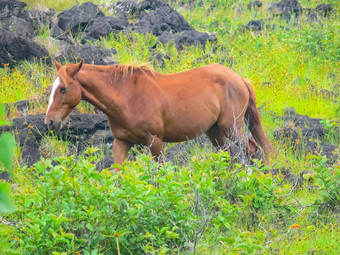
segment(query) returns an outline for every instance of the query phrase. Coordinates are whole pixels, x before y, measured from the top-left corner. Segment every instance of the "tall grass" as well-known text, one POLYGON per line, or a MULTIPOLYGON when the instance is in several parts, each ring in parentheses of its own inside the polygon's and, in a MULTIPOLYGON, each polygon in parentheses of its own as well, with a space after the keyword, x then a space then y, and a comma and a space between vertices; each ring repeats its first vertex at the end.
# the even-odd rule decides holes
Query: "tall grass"
POLYGON ((26 2, 29 9, 34 9, 38 8, 39 9, 52 8, 59 12, 63 11, 64 10, 72 8, 76 4, 80 5, 85 2, 92 2, 96 4, 101 4, 99 5, 114 3, 112 2, 116 2, 119 0, 25 0, 22 2, 26 2))

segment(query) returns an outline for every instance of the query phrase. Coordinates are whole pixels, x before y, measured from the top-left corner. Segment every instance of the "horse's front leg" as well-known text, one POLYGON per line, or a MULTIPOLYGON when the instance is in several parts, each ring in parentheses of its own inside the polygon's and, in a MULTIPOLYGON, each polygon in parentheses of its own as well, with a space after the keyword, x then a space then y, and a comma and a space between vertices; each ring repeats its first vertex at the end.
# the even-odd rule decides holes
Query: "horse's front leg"
POLYGON ((153 136, 152 136, 149 142, 148 146, 150 149, 151 153, 154 158, 155 161, 159 162, 163 162, 165 161, 165 157, 163 147, 163 139, 158 137, 155 135, 153 136))
MULTIPOLYGON (((113 149, 114 163, 121 164, 127 159, 128 153, 132 145, 132 144, 126 142, 117 138, 115 138, 113 144, 113 149)), ((115 171, 119 171, 121 169, 117 169, 116 167, 115 171)))

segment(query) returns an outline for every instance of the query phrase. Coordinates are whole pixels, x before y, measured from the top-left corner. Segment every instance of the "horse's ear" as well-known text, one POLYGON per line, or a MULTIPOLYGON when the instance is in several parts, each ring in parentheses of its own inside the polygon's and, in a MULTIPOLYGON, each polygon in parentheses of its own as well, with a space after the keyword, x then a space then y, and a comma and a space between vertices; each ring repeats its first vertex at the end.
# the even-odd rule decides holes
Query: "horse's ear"
POLYGON ((62 66, 55 58, 54 61, 55 65, 57 69, 58 71, 62 66))
POLYGON ((70 67, 69 66, 68 73, 71 77, 72 76, 76 75, 80 70, 83 64, 83 60, 82 60, 77 64, 75 64, 70 67))

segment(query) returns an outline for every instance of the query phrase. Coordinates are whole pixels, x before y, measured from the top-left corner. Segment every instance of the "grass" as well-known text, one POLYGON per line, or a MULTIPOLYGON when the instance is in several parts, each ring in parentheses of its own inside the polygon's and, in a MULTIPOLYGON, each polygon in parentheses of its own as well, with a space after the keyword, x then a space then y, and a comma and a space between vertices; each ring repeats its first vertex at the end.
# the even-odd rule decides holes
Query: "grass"
MULTIPOLYGON (((37 247, 58 255, 63 252, 92 251, 103 254, 117 254, 117 243, 122 254, 130 254, 132 247, 144 254, 170 254, 184 245, 182 253, 195 238, 195 232, 203 227, 205 208, 215 208, 214 220, 208 223, 197 246, 196 254, 253 254, 260 252, 266 254, 307 254, 313 251, 317 254, 339 254, 339 211, 331 212, 320 208, 325 203, 329 203, 327 196, 338 181, 336 174, 324 177, 323 182, 317 182, 315 165, 278 141, 275 146, 279 153, 275 167, 286 167, 297 175, 303 170, 313 170, 315 182, 297 188, 291 183, 280 183, 281 176, 273 179, 258 172, 250 174, 244 166, 232 177, 233 168, 226 172, 225 155, 215 154, 210 145, 201 150, 196 143, 184 148, 175 163, 157 168, 148 156, 135 150, 136 160, 127 163, 124 167, 126 174, 122 177, 105 170, 99 174, 93 168, 101 156, 93 149, 80 156, 76 167, 74 157, 68 157, 74 150, 70 144, 46 136, 40 149, 49 158, 59 157, 60 166, 52 166, 50 160, 44 160, 33 168, 21 167, 16 161, 12 180, 16 184, 13 190, 18 212, 5 219, 15 221, 35 238, 30 238, 11 226, 1 224, 0 235, 0 247, 6 247, 8 254, 32 254, 37 247), (109 207, 116 208, 111 216, 118 215, 124 220, 114 229, 117 222, 105 214, 109 207), (145 225, 139 227, 137 214, 148 219, 145 225), (196 201, 195 184, 200 188, 201 205, 196 201), (176 228, 168 219, 176 220, 183 223, 182 228, 176 228), (235 178, 232 189, 226 188, 231 178, 235 178), (202 210, 200 215, 195 215, 195 208, 202 210), (138 242, 144 245, 137 248, 133 245, 138 242), (156 185, 155 178, 161 181, 156 185)), ((299 26, 295 26, 293 21, 284 21, 275 17, 268 23, 278 25, 276 30, 265 29, 262 33, 238 31, 252 19, 266 19, 269 15, 265 7, 252 12, 245 8, 249 1, 203 0, 204 6, 196 5, 191 9, 172 4, 196 30, 216 33, 218 40, 217 44, 208 43, 204 48, 191 46, 179 52, 173 43, 162 45, 153 35, 125 34, 110 35, 95 43, 102 47, 115 48, 120 63, 147 63, 158 71, 168 73, 179 72, 212 63, 223 63, 251 81, 255 89, 265 131, 273 142, 273 132, 284 124, 274 113, 282 115, 284 107, 294 107, 297 113, 324 119, 324 125, 331 131, 325 139, 336 144, 339 140, 339 134, 332 130, 340 118, 339 96, 331 98, 317 93, 322 89, 332 90, 334 85, 339 83, 340 71, 340 42, 339 19, 336 14, 331 18, 321 18, 322 25, 309 24, 306 17, 300 17, 299 26), (167 56, 162 65, 154 60, 158 53, 167 56), (244 8, 240 14, 236 10, 240 4, 244 8)), ((12 70, 7 66, 0 69, 0 102, 10 103, 25 99, 31 100, 45 98, 37 102, 38 107, 28 113, 44 113, 47 105, 45 91, 55 78, 55 69, 39 63, 20 62, 12 70)), ((33 9, 40 5, 61 11, 72 7, 76 1, 27 0, 28 8, 33 9)), ((59 46, 50 42, 48 30, 43 29, 37 39, 56 55, 59 46)), ((334 0, 310 1, 299 1, 303 7, 313 8, 322 3, 330 3, 339 13, 340 3, 334 0)), ((93 107, 83 102, 78 108, 80 113, 93 112, 93 107)), ((338 166, 334 165, 330 168, 324 167, 322 171, 336 173, 338 166)), ((175 144, 169 144, 165 149, 170 150, 175 144)), ((107 1, 93 1, 105 5, 107 1)), ((15 111, 9 118, 16 117, 15 111)), ((264 5, 272 1, 264 0, 264 5)), ((17 148, 16 155, 21 155, 17 148)))
POLYGON ((310 253, 321 254, 337 254, 340 250, 339 240, 339 236, 340 232, 338 224, 331 224, 316 226, 312 224, 310 225, 301 227, 297 229, 292 229, 287 235, 281 242, 273 243, 268 250, 263 254, 273 254, 274 251, 276 255, 277 254, 306 254, 310 253))
POLYGON ((34 0, 26 0, 23 2, 27 3, 28 9, 36 9, 43 8, 41 9, 51 8, 55 9, 58 13, 64 10, 72 8, 76 4, 80 5, 85 2, 92 2, 98 4, 104 4, 114 2, 116 1, 98 0, 94 0, 90 1, 84 0, 38 0, 40 1, 34 0))

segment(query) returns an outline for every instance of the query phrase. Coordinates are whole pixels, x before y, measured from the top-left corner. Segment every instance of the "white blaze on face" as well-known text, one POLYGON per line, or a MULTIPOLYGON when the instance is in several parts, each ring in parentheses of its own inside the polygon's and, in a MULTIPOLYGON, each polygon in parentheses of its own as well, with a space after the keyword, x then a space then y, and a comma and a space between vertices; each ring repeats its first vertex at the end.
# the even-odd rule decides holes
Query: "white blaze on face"
POLYGON ((59 77, 57 77, 52 86, 51 94, 50 95, 49 102, 46 114, 48 113, 49 109, 53 102, 54 98, 54 96, 56 89, 60 83, 60 81, 59 77))

